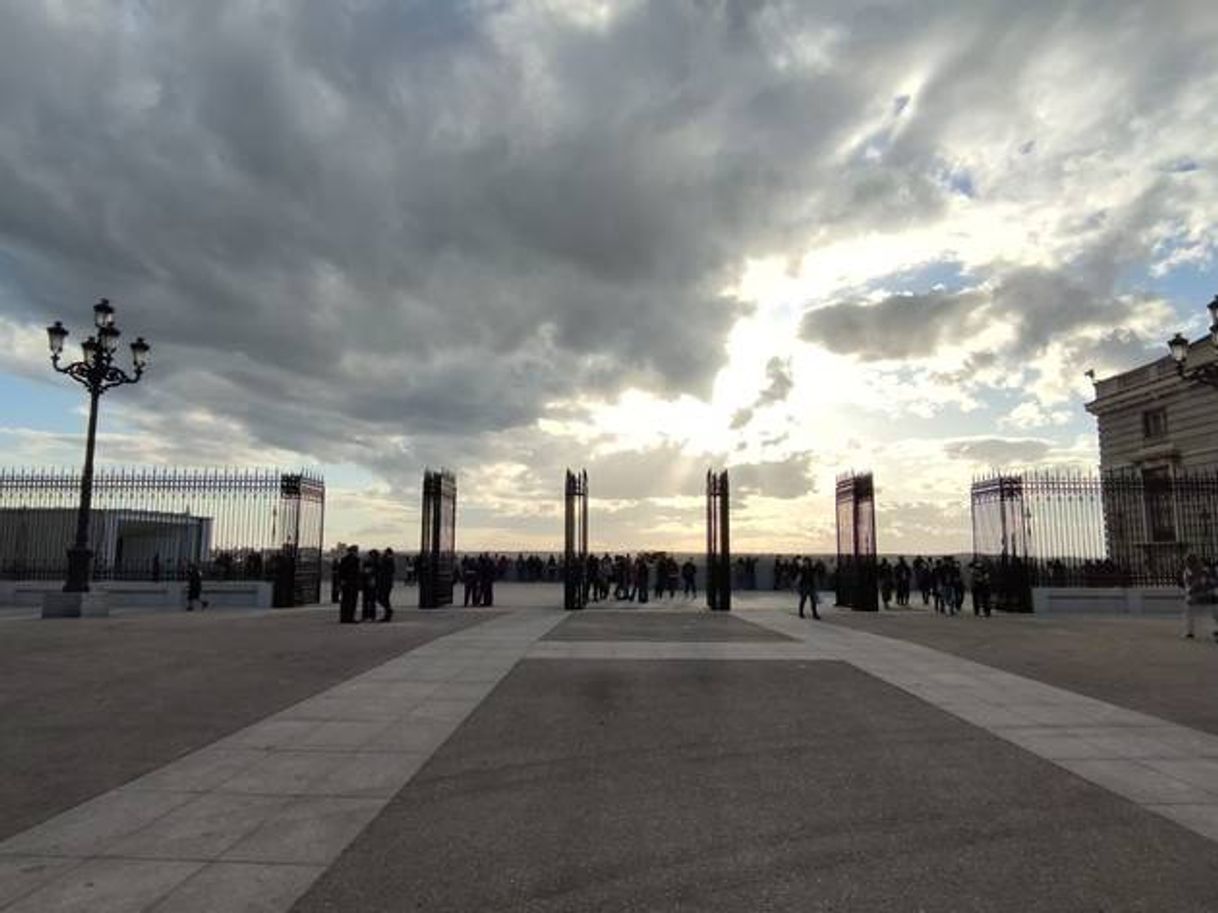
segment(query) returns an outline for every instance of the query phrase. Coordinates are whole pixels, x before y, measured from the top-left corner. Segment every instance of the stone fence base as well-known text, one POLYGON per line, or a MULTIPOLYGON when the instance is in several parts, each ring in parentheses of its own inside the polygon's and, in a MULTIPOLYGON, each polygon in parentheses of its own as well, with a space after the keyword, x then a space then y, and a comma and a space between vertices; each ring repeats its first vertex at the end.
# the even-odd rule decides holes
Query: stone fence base
POLYGON ((1057 587, 1032 588, 1033 610, 1036 614, 1062 615, 1079 614, 1181 615, 1184 607, 1182 591, 1175 587, 1114 588, 1057 587))
MULTIPOLYGON (((99 607, 104 604, 110 609, 141 608, 155 608, 171 610, 184 609, 186 605, 186 583, 178 581, 158 582, 128 581, 98 581, 91 584, 90 594, 99 607)), ((241 608, 270 608, 272 604, 273 586, 272 582, 259 580, 211 581, 204 580, 201 597, 212 607, 241 608)), ((46 595, 61 592, 63 583, 56 581, 0 581, 0 606, 43 607, 46 595)), ((107 614, 99 610, 91 614, 107 614)))

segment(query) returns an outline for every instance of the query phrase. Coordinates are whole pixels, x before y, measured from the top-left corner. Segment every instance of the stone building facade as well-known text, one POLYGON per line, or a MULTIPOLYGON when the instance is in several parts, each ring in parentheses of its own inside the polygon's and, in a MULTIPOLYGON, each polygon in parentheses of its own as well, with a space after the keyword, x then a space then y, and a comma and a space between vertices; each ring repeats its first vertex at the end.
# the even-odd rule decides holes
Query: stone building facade
MULTIPOLYGON (((1085 407, 1097 418, 1107 555, 1118 564, 1161 579, 1173 579, 1188 551, 1218 559, 1218 388, 1182 379, 1170 355, 1118 375, 1096 381, 1096 398, 1085 407)), ((1187 362, 1192 367, 1214 362, 1218 352, 1208 336, 1190 345, 1187 362)))
MULTIPOLYGON (((1182 380, 1170 355, 1112 377, 1096 380, 1094 400, 1085 407, 1097 418, 1101 471, 1137 470, 1153 474, 1218 468, 1218 389, 1182 380)), ((1188 361, 1190 366, 1214 361, 1218 355, 1207 337, 1191 344, 1188 361)))

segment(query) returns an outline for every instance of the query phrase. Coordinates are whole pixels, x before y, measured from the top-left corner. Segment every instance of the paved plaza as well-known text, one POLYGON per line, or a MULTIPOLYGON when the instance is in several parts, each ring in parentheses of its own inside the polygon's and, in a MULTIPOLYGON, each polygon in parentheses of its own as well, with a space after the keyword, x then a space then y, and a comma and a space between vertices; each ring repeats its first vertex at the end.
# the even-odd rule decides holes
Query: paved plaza
POLYGON ((826 610, 826 621, 800 620, 785 596, 742 594, 731 616, 681 602, 563 613, 557 586, 504 586, 495 609, 403 610, 391 625, 338 626, 331 607, 274 612, 134 612, 87 620, 0 619, 0 911, 45 911, 756 910, 1214 910, 1218 869, 1218 644, 1180 639, 1174 619, 943 617, 919 611, 862 616, 826 610))

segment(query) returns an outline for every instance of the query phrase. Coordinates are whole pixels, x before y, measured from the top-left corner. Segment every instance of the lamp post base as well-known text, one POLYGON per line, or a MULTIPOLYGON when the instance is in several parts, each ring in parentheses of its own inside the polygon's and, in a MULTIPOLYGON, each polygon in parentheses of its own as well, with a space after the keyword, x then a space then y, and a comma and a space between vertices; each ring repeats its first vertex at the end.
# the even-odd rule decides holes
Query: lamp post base
POLYGON ((68 548, 68 563, 67 578, 63 589, 64 593, 87 593, 90 587, 92 552, 89 548, 68 548))
POLYGON ((73 592, 58 592, 52 591, 43 594, 42 619, 56 618, 109 617, 109 600, 106 593, 73 592))

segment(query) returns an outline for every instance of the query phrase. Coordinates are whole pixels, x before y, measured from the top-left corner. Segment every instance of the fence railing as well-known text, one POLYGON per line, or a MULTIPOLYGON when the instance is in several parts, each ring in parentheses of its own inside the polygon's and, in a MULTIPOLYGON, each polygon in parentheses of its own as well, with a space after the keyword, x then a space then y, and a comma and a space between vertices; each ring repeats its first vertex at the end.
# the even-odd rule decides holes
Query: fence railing
POLYGON ((1019 565, 1018 579, 1030 586, 1149 586, 1177 584, 1184 557, 1192 551, 1209 560, 1218 556, 1218 470, 1155 469, 1096 472, 1041 471, 996 475, 975 480, 971 492, 974 554, 1003 566, 1019 565))
MULTIPOLYGON (((183 580, 192 563, 209 579, 260 579, 276 581, 278 604, 316 600, 320 579, 325 490, 321 475, 265 469, 107 468, 99 468, 94 475, 89 540, 93 553, 94 580, 183 580)), ((30 580, 60 580, 66 572, 68 547, 74 537, 81 475, 74 470, 4 468, 0 470, 0 578, 30 580)))

